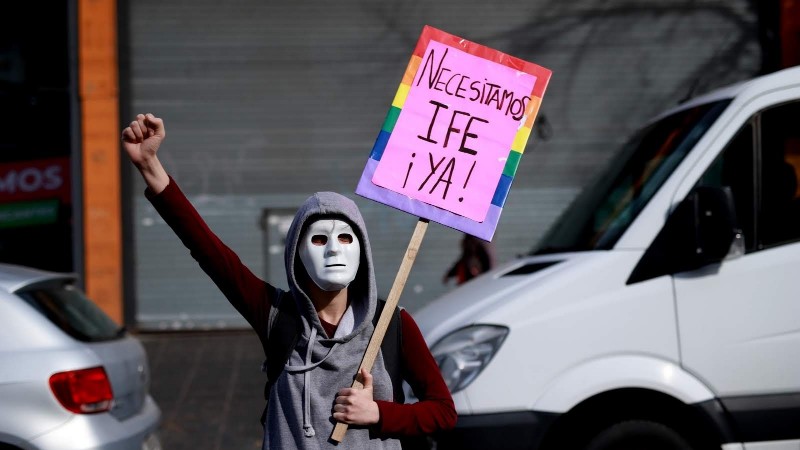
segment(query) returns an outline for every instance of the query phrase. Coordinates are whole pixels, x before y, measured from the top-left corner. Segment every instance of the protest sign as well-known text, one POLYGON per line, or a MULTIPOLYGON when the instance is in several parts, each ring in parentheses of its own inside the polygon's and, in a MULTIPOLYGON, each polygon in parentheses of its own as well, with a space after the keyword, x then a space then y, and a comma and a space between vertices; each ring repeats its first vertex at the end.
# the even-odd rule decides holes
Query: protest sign
POLYGON ((548 69, 427 26, 421 35, 359 182, 356 193, 426 219, 432 220, 487 240, 492 238, 536 116, 551 73, 548 69))
MULTIPOLYGON (((360 366, 370 371, 427 229, 428 221, 432 220, 487 240, 492 238, 551 73, 547 69, 427 26, 421 35, 356 189, 357 194, 397 208, 420 217, 360 366)), ((349 425, 339 422, 332 431, 331 440, 341 443, 349 425)), ((358 374, 352 386, 361 389, 363 381, 358 374)))

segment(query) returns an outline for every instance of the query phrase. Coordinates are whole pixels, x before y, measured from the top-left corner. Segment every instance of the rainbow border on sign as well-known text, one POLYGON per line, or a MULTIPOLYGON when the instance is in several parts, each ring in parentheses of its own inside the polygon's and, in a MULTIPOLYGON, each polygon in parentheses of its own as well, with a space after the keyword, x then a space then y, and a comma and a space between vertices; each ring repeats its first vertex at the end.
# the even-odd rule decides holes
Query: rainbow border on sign
POLYGON ((422 32, 371 152, 356 189, 358 195, 380 202, 404 211, 442 224, 488 241, 492 239, 527 142, 530 136, 533 124, 539 110, 544 93, 552 72, 545 68, 498 51, 466 40, 429 26, 425 26, 422 32), (430 40, 435 41, 522 72, 528 73, 536 77, 522 124, 515 135, 503 172, 500 178, 484 221, 479 222, 376 185, 371 181, 397 121, 430 40))

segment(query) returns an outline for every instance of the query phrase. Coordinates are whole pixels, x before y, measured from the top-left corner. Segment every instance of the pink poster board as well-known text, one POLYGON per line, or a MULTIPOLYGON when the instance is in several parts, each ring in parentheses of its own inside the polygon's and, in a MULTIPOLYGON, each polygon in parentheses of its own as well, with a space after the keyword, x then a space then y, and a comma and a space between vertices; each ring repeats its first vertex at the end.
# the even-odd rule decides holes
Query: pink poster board
POLYGON ((358 194, 487 240, 491 240, 551 73, 547 69, 426 26, 421 36, 356 190, 358 194))

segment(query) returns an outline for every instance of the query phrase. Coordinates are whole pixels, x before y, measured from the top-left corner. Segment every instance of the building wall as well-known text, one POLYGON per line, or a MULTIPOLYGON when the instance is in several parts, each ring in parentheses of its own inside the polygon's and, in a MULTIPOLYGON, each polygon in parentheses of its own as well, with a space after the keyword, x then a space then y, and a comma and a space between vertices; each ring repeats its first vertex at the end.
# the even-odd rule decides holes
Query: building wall
MULTIPOLYGON (((427 2, 308 1, 304 2, 139 0, 124 3, 123 84, 128 85, 121 120, 128 121, 136 112, 151 112, 165 118, 168 137, 160 155, 167 168, 213 228, 253 271, 279 286, 287 285, 269 250, 279 251, 261 226, 263 210, 290 211, 314 191, 329 190, 351 195, 362 209, 372 241, 380 294, 386 297, 417 218, 352 194, 420 31, 425 23, 554 70, 537 127, 529 142, 494 240, 497 259, 503 262, 530 250, 542 233, 630 133, 647 118, 690 94, 753 76, 760 64, 755 14, 748 1, 558 1, 548 0, 480 2, 471 0, 427 2)), ((143 184, 135 175, 131 186, 133 273, 135 280, 136 321, 144 328, 226 327, 244 325, 142 196, 143 184)), ((441 284, 441 276, 457 256, 460 233, 432 223, 400 303, 413 311, 451 287, 441 284)))

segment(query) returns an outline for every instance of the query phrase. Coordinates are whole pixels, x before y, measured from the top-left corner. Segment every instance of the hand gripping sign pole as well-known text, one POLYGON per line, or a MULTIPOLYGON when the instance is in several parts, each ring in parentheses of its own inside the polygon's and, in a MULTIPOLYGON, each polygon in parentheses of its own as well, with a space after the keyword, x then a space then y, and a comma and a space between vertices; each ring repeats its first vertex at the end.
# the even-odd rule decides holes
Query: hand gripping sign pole
MULTIPOLYGON (((406 251, 382 312, 366 350, 359 368, 359 374, 351 386, 360 390, 364 386, 360 374, 361 368, 371 371, 391 319, 405 285, 428 226, 429 220, 420 218, 417 224, 406 251)), ((341 443, 348 428, 346 423, 338 422, 332 431, 331 439, 341 443)))
MULTIPOLYGON (((551 74, 548 69, 427 26, 423 30, 356 189, 357 194, 420 217, 380 318, 360 367, 371 369, 430 220, 488 241, 492 239, 551 74)), ((341 442, 347 429, 347 424, 338 423, 331 437, 332 441, 341 442)), ((356 378, 353 387, 363 387, 360 379, 356 378)))

